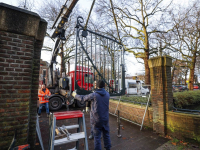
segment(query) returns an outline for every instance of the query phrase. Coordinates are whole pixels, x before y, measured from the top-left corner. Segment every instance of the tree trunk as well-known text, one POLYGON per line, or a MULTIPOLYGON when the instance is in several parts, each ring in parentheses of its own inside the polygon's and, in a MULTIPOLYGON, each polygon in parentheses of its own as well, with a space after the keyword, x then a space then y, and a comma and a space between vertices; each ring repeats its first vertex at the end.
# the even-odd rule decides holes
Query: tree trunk
POLYGON ((189 84, 189 90, 193 90, 194 76, 194 72, 196 60, 196 51, 195 51, 193 56, 192 59, 190 70, 189 84))
POLYGON ((111 71, 112 75, 112 79, 115 79, 115 62, 113 61, 115 61, 114 57, 114 53, 112 51, 111 55, 112 55, 111 59, 112 57, 112 73, 111 71))
POLYGON ((70 63, 68 59, 67 63, 68 61, 68 74, 69 76, 70 68, 70 63))
POLYGON ((145 65, 145 84, 148 84, 149 86, 150 82, 150 71, 148 63, 149 57, 149 51, 145 51, 144 63, 145 65))
POLYGON ((185 86, 186 84, 187 79, 188 69, 186 69, 185 74, 185 80, 184 78, 185 82, 184 80, 185 84, 184 82, 185 86))
POLYGON ((191 70, 190 68, 190 72, 189 83, 189 90, 193 90, 193 86, 194 78, 194 68, 193 66, 191 70))
POLYGON ((171 76, 172 82, 173 83, 174 74, 175 70, 176 62, 177 64, 177 58, 174 63, 174 67, 173 65, 171 76))
POLYGON ((175 64, 172 69, 171 78, 173 84, 174 73, 175 71, 175 64))
POLYGON ((144 34, 145 38, 144 36, 145 39, 144 42, 145 40, 144 45, 145 50, 144 48, 145 54, 144 58, 145 70, 145 84, 151 85, 150 84, 150 69, 148 64, 149 56, 149 46, 148 35, 147 30, 144 24, 143 28, 144 34))

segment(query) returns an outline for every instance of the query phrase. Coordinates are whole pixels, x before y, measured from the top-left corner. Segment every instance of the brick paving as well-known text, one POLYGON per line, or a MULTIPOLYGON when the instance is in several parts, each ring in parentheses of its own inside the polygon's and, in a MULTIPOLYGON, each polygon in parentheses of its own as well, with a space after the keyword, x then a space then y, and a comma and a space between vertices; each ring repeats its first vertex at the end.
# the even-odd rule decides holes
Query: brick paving
MULTIPOLYGON (((156 149, 168 141, 168 139, 161 137, 155 133, 150 129, 144 129, 140 132, 140 127, 129 122, 121 120, 121 125, 123 125, 121 132, 122 137, 120 138, 117 137, 117 121, 116 117, 110 115, 110 122, 109 120, 110 126, 110 134, 112 145, 112 146, 111 150, 125 150, 123 149, 130 150, 154 150, 156 149)), ((49 128, 48 127, 49 121, 47 117, 46 116, 45 111, 43 111, 39 123, 40 121, 40 126, 44 148, 46 150, 48 149, 49 132, 49 128)), ((70 119, 66 120, 61 120, 57 122, 57 126, 66 125, 78 124, 77 123, 77 119, 70 119)), ((63 150, 70 149, 74 147, 75 147, 75 142, 73 143, 67 144, 65 145, 55 146, 55 150, 63 150)), ((87 113, 85 114, 87 131, 87 137, 90 133, 89 113, 88 115, 87 113)), ((94 141, 88 139, 88 142, 89 150, 93 150, 94 148, 94 141)), ((80 139, 80 148, 78 149, 83 150, 84 148, 84 141, 80 139)), ((38 144, 38 138, 37 141, 36 148, 40 150, 40 146, 38 144)), ((60 111, 64 111, 67 110, 63 107, 60 111)), ((69 133, 73 133, 76 131, 70 130, 69 133)), ((102 140, 102 150, 103 148, 103 138, 102 140)), ((74 110, 74 108, 70 108, 70 110, 74 110)))

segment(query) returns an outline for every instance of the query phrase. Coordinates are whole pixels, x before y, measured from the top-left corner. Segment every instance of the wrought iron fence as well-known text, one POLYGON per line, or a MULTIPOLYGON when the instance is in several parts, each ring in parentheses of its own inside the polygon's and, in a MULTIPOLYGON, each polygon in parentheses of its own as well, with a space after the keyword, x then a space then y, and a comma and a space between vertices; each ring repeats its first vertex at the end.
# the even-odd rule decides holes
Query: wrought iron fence
POLYGON ((106 90, 112 95, 121 95, 125 94, 125 79, 124 56, 124 48, 122 44, 116 40, 113 39, 90 30, 83 27, 82 22, 83 24, 83 18, 78 16, 77 21, 76 47, 75 64, 75 88, 78 94, 87 94, 92 91, 91 86, 93 80, 101 79, 105 81, 106 86, 106 90), (78 77, 83 78, 78 81, 78 77), (121 86, 119 88, 119 81, 121 86), (86 78, 83 80, 84 76, 86 78), (90 77, 93 76, 93 78, 90 77))

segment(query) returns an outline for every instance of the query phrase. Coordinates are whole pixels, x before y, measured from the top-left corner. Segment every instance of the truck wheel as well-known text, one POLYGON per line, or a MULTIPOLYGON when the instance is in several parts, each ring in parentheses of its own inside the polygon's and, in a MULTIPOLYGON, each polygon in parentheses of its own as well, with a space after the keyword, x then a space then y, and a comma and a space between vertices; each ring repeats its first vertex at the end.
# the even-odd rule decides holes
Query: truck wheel
POLYGON ((76 100, 76 103, 79 108, 82 108, 86 106, 85 102, 81 103, 80 101, 76 100))
POLYGON ((58 97, 54 97, 50 99, 49 102, 49 109, 52 110, 59 110, 62 106, 62 100, 58 97))

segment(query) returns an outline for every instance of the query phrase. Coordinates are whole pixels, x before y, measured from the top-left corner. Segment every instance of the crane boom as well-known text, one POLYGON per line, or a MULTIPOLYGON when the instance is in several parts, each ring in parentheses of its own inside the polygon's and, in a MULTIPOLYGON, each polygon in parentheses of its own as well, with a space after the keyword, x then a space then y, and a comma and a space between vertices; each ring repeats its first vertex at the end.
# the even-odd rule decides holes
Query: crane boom
POLYGON ((70 15, 73 9, 78 1, 79 0, 66 0, 65 4, 64 4, 60 10, 60 11, 56 19, 53 24, 52 29, 53 29, 50 34, 51 36, 51 38, 55 39, 56 37, 56 40, 54 48, 52 52, 52 55, 49 67, 50 71, 51 85, 53 86, 54 79, 53 78, 53 67, 56 62, 56 60, 59 50, 61 42, 63 42, 63 40, 66 40, 65 35, 65 31, 64 26, 66 22, 67 22, 70 15))
POLYGON ((54 29, 51 35, 52 38, 56 38, 59 34, 63 28, 65 23, 67 22, 70 15, 73 9, 78 1, 79 0, 66 0, 66 1, 65 5, 63 5, 59 13, 59 14, 56 19, 52 27, 52 29, 54 29))

